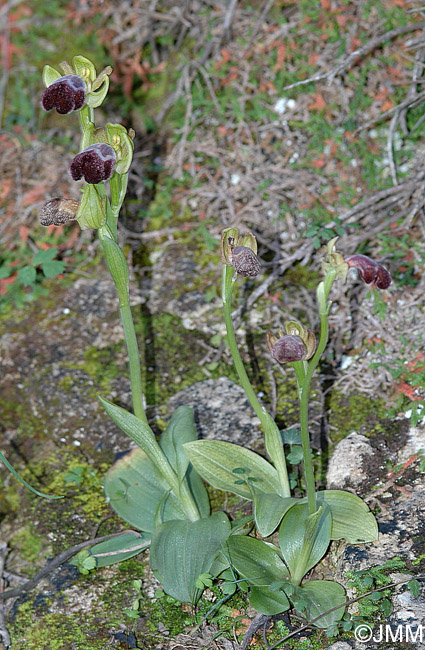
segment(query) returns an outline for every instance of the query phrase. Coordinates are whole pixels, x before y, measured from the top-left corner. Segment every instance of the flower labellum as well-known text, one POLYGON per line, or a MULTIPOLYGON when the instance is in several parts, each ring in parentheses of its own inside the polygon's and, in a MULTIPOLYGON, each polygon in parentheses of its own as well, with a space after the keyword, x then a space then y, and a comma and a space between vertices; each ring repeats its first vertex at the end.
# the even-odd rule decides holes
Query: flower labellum
POLYGON ((261 267, 257 257, 250 248, 243 246, 235 246, 231 248, 231 254, 232 264, 238 274, 244 277, 254 277, 258 275, 261 267))
POLYGON ((116 161, 116 155, 113 148, 109 145, 105 143, 97 143, 87 147, 74 158, 70 166, 70 172, 73 180, 79 180, 83 177, 88 184, 97 184, 110 178, 113 174, 116 161))
POLYGON ((79 110, 84 106, 86 99, 86 84, 82 78, 77 75, 70 74, 61 77, 47 87, 42 96, 41 103, 44 110, 48 111, 55 108, 58 114, 68 114, 74 111, 79 110))
POLYGON ((299 336, 295 335, 284 335, 275 342, 271 348, 271 354, 273 358, 281 363, 298 361, 306 359, 307 350, 305 344, 299 336))
POLYGON ((361 279, 367 284, 373 283, 380 289, 387 289, 391 283, 391 276, 387 269, 379 263, 364 255, 360 254, 356 254, 344 259, 349 268, 356 268, 361 279))

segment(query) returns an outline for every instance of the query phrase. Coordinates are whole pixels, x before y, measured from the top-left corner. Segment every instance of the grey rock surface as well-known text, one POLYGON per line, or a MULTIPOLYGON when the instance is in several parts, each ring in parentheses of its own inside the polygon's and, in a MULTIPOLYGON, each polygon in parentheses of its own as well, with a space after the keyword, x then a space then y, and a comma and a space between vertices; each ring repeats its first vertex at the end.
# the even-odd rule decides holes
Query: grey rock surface
POLYGON ((238 444, 255 450, 262 447, 262 434, 260 428, 260 422, 250 405, 243 389, 226 377, 221 377, 217 379, 208 379, 194 384, 176 393, 168 402, 170 414, 180 405, 193 406, 195 411, 195 419, 200 438, 217 439, 238 444))

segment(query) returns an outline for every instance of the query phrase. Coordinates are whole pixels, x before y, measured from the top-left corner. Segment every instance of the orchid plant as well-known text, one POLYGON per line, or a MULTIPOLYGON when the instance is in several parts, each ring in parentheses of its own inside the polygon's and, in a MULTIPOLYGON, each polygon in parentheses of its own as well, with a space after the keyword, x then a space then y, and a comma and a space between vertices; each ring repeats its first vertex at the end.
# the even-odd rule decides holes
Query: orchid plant
POLYGON ((344 281, 354 267, 362 280, 385 290, 392 280, 386 268, 361 254, 345 258, 336 249, 336 238, 328 243, 323 263, 324 278, 316 288, 320 328, 318 340, 310 329, 292 319, 283 324, 282 331, 267 334, 267 344, 273 360, 293 366, 298 389, 305 495, 297 498, 291 492, 284 450, 285 438, 251 386, 237 343, 232 320, 232 291, 238 277, 256 277, 260 272, 256 239, 251 233, 241 235, 237 228, 225 228, 220 242, 223 266, 222 297, 227 339, 239 379, 262 426, 267 459, 241 446, 218 440, 198 440, 191 407, 179 407, 158 440, 150 427, 145 410, 138 347, 130 305, 128 264, 118 241, 117 222, 127 188, 128 172, 132 160, 134 132, 118 124, 95 125, 94 109, 101 105, 107 94, 111 67, 97 74, 93 63, 81 55, 60 65, 63 74, 47 65, 42 75, 46 86, 41 107, 64 115, 77 110, 80 120, 81 148, 69 165, 73 180, 85 179, 79 202, 61 197, 50 199, 40 211, 42 225, 59 225, 76 220, 81 227, 97 230, 111 277, 115 283, 128 353, 133 414, 103 397, 98 398, 109 417, 137 445, 111 467, 104 479, 105 495, 111 506, 133 529, 80 553, 72 560, 83 572, 129 558, 150 547, 151 568, 169 595, 183 602, 196 603, 206 585, 217 577, 225 595, 233 593, 239 583, 248 593, 250 604, 261 613, 272 615, 293 608, 307 620, 327 629, 344 615, 345 591, 341 585, 327 580, 305 580, 305 576, 324 556, 332 540, 344 539, 351 543, 371 542, 377 538, 377 523, 365 503, 349 491, 316 489, 308 427, 308 409, 311 382, 327 343, 331 288, 337 279, 344 281), (253 515, 231 521, 223 511, 211 514, 208 494, 202 479, 217 489, 233 493, 253 503, 253 515), (278 545, 264 540, 277 532, 278 545))

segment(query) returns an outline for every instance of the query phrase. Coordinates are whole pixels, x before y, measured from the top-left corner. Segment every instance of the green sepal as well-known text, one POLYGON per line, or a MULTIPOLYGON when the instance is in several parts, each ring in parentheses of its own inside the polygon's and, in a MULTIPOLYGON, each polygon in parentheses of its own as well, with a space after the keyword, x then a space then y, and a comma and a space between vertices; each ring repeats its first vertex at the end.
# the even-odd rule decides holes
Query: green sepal
POLYGON ((58 71, 49 65, 45 65, 43 69, 42 75, 42 79, 45 86, 48 87, 58 79, 62 76, 58 71))
POLYGON ((124 126, 120 124, 107 123, 105 129, 106 129, 107 139, 108 143, 113 147, 117 155, 117 163, 115 169, 116 172, 120 174, 125 174, 128 170, 132 161, 134 145, 132 140, 124 126))
POLYGON ((103 80, 102 84, 99 89, 95 91, 91 90, 87 93, 86 100, 87 105, 92 108, 96 108, 100 106, 104 100, 108 92, 109 88, 109 77, 105 76, 103 80))
POLYGON ((85 57, 80 55, 78 55, 73 57, 72 64, 76 74, 86 81, 89 80, 90 84, 95 80, 96 76, 96 71, 95 67, 91 61, 85 57))
POLYGON ((95 185, 86 183, 82 190, 82 196, 76 218, 81 228, 84 229, 92 228, 99 229, 106 221, 106 196, 100 197, 95 185))
POLYGON ((120 305, 120 308, 129 305, 129 273, 127 261, 119 245, 109 236, 103 236, 106 229, 102 229, 99 233, 109 271, 116 287, 120 305))

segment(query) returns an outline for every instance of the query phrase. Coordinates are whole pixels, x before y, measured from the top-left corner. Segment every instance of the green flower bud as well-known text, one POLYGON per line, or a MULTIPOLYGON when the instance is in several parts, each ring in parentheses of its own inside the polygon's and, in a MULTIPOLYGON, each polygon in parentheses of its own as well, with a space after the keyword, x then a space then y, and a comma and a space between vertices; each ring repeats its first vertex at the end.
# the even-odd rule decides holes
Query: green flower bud
POLYGON ((82 190, 82 197, 80 201, 80 205, 76 215, 76 219, 82 229, 94 228, 98 229, 106 223, 106 196, 101 198, 96 189, 95 185, 87 183, 82 190))

